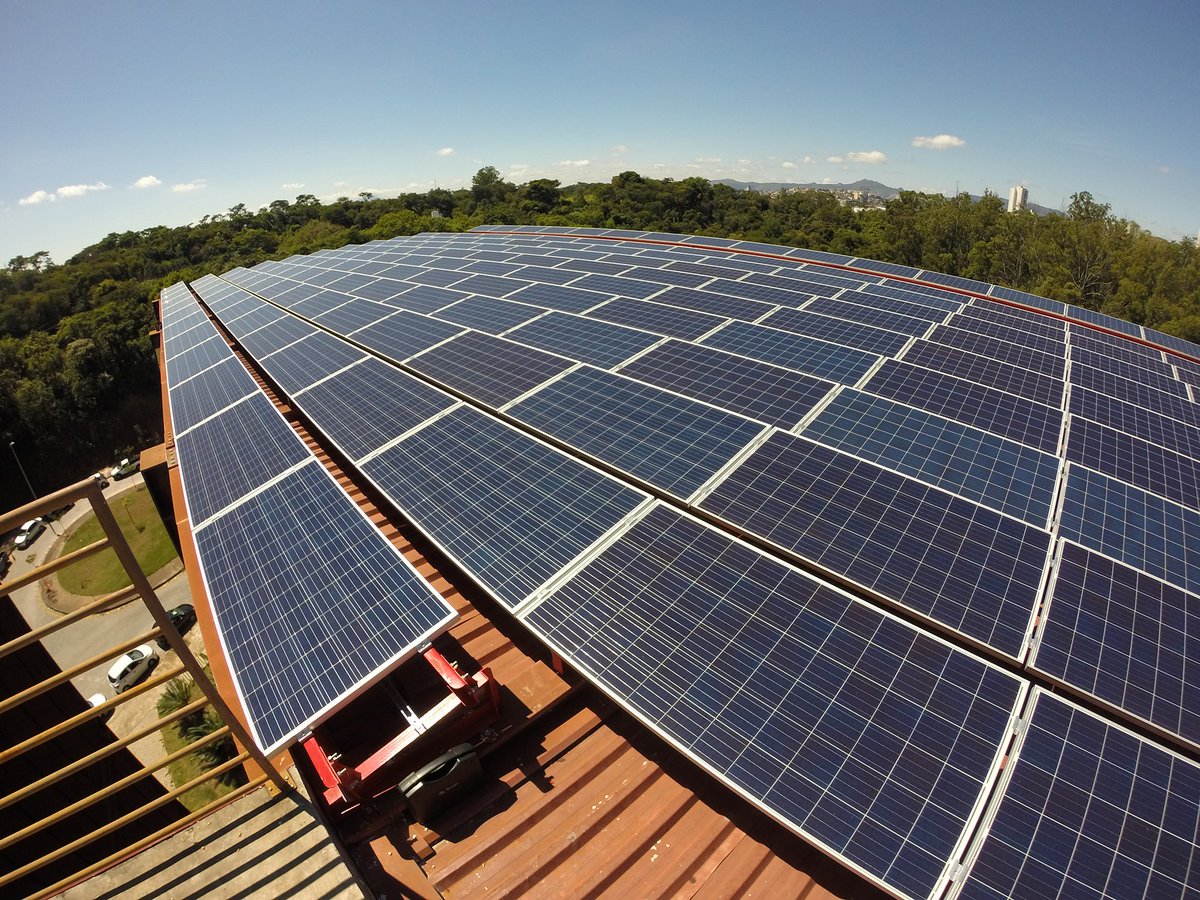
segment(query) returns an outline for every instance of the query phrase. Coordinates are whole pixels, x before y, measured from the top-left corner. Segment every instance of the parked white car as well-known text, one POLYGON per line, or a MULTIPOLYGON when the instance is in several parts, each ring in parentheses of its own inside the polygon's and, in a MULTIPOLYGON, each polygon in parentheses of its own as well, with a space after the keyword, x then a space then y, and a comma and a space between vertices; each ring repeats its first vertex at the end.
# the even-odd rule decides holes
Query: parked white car
POLYGON ((154 668, 158 661, 157 653, 150 644, 143 644, 131 650, 114 661, 108 672, 108 680, 115 693, 119 694, 133 686, 154 668))
POLYGON ((41 517, 25 522, 21 527, 14 544, 16 550, 21 551, 29 548, 36 540, 46 528, 46 523, 41 517))

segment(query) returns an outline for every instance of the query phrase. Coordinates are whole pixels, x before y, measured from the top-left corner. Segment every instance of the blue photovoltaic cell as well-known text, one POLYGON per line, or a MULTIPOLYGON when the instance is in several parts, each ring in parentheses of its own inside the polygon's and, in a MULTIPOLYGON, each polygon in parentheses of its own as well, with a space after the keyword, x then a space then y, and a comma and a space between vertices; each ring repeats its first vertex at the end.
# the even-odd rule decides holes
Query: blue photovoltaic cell
POLYGON ((507 410, 512 416, 540 431, 655 487, 687 499, 764 429, 761 424, 675 394, 591 367, 577 369, 543 387, 507 410))
POLYGON ((350 295, 328 291, 290 305, 291 311, 306 318, 314 319, 318 316, 342 305, 351 300, 350 295))
POLYGON ((191 523, 198 525, 251 491, 311 456, 305 445, 262 393, 256 392, 247 399, 178 437, 175 444, 191 523))
POLYGON ((832 383, 766 363, 677 340, 670 340, 621 368, 622 374, 702 400, 766 423, 788 429, 810 411, 833 387, 832 383))
POLYGON ((721 317, 651 302, 618 298, 588 312, 587 316, 664 335, 688 339, 698 338, 727 321, 721 317))
POLYGON ((891 331, 805 310, 781 309, 762 320, 759 324, 818 338, 880 355, 891 356, 898 352, 910 339, 908 335, 895 333, 891 331))
POLYGON ((1200 745, 1200 619, 1200 598, 1075 545, 1064 541, 1047 610, 1043 614, 1033 668, 1196 745, 1200 745))
POLYGON ((381 303, 355 298, 329 312, 316 316, 315 320, 323 326, 343 335, 347 335, 355 330, 395 313, 395 308, 381 303))
POLYGON ((960 346, 964 349, 972 349, 967 344, 956 344, 950 333, 960 341, 970 340, 976 335, 1021 346, 1061 362, 1065 359, 1065 338, 1063 332, 1047 333, 1025 328, 1017 320, 1007 317, 983 317, 960 314, 951 317, 946 325, 938 325, 932 333, 945 336, 937 338, 944 343, 960 346))
POLYGON ((1063 314, 1066 310, 1066 304, 1059 301, 1054 301, 1011 288, 996 285, 991 287, 990 295, 1015 302, 1049 311, 1054 313, 1063 314))
POLYGON ((166 364, 169 385, 176 385, 220 361, 232 356, 232 352, 230 348, 215 330, 211 330, 210 336, 183 351, 167 357, 166 364))
POLYGON ((241 345, 252 357, 259 359, 282 348, 317 332, 317 328, 311 324, 290 315, 276 321, 240 338, 241 345))
POLYGON ((348 335, 354 341, 370 348, 395 361, 402 361, 464 331, 462 327, 405 311, 398 311, 391 316, 366 326, 348 335))
POLYGON ((1046 376, 1025 368, 1000 362, 992 358, 919 339, 904 352, 903 361, 961 378, 970 382, 990 387, 1049 406, 1062 407, 1064 383, 1061 379, 1046 376))
POLYGON ((703 276, 661 268, 653 268, 644 263, 641 265, 632 267, 624 272, 622 276, 658 283, 690 288, 694 288, 710 280, 703 276))
POLYGON ((958 312, 962 306, 961 302, 948 303, 935 301, 889 285, 866 285, 859 289, 842 294, 838 299, 847 302, 864 305, 874 309, 925 321, 931 323, 944 321, 948 315, 958 312))
POLYGON ((1163 387, 1173 386, 1174 390, 1166 391, 1140 383, 1114 373, 1073 361, 1070 367, 1070 383, 1075 387, 1080 387, 1140 406, 1168 416, 1181 407, 1186 408, 1191 404, 1185 385, 1180 382, 1162 383, 1163 387))
POLYGON ((628 298, 643 299, 663 289, 662 285, 638 280, 614 277, 606 274, 587 274, 571 284, 572 287, 628 298))
POLYGON ((1184 399, 1175 399, 1177 415, 1171 416, 1148 410, 1136 405, 1082 388, 1074 387, 1070 395, 1070 411, 1073 416, 1087 418, 1131 435, 1137 435, 1162 447, 1196 459, 1200 459, 1200 407, 1184 399))
POLYGON ((771 312, 774 306, 756 301, 726 296, 706 290, 697 290, 679 287, 672 287, 655 297, 655 302, 713 314, 718 316, 749 321, 755 320, 771 312))
MULTIPOLYGON (((849 302, 844 299, 816 298, 804 308, 808 311, 814 312, 837 318, 872 326, 903 335, 918 337, 924 335, 930 328, 933 323, 925 319, 919 319, 866 305, 871 299, 867 297, 861 297, 862 302, 849 302)), ((843 298, 857 296, 843 294, 843 298)))
POLYGON ((1025 333, 1038 340, 1049 339, 1061 344, 1066 338, 1066 327, 1063 322, 1031 311, 1018 309, 991 301, 977 300, 966 306, 949 320, 950 324, 954 324, 960 327, 970 327, 962 323, 963 319, 975 320, 1004 326, 1020 333, 1025 333))
POLYGON ((854 384, 880 360, 878 356, 847 347, 789 332, 743 322, 731 322, 726 326, 705 338, 703 344, 845 384, 854 384))
POLYGON ((360 288, 375 281, 375 279, 365 275, 359 274, 349 274, 330 282, 327 286, 332 290, 350 294, 356 294, 360 288))
POLYGON ((169 396, 174 433, 177 435, 236 401, 258 391, 258 386, 240 362, 233 355, 193 378, 171 388, 169 396))
POLYGON ((503 297, 523 287, 526 283, 518 280, 489 275, 475 275, 454 283, 454 290, 496 298, 503 297))
POLYGON ((319 380, 366 357, 363 351, 326 332, 318 331, 300 341, 258 360, 260 366, 279 386, 285 394, 293 394, 313 384, 319 380))
POLYGON ((501 406, 574 365, 572 361, 490 335, 469 331, 408 361, 412 368, 488 405, 501 406))
POLYGON ((1149 328, 1143 328, 1146 338, 1160 345, 1196 359, 1200 359, 1200 346, 1193 342, 1149 328))
POLYGON ((498 599, 511 609, 610 529, 643 501, 644 495, 509 426, 468 407, 461 407, 433 422, 361 466, 364 472, 385 492, 398 508, 498 599))
POLYGON ((1026 344, 1014 343, 999 337, 947 325, 937 325, 929 335, 928 341, 944 346, 983 356, 1060 381, 1065 378, 1065 358, 1061 341, 1054 344, 1052 351, 1036 350, 1026 344))
POLYGON ((1200 844, 1197 839, 1197 822, 1200 817, 1200 766, 1038 688, 1032 716, 1022 735, 998 807, 957 897, 967 900, 1002 900, 1027 897, 1116 898, 1194 898, 1200 894, 1200 844))
POLYGON ((1067 459, 1196 510, 1200 509, 1200 463, 1196 458, 1179 454, 1142 439, 1085 419, 1072 418, 1068 431, 1066 454, 1067 459))
POLYGON ((1108 555, 1193 593, 1200 593, 1200 513, 1077 465, 1069 465, 1060 523, 1061 536, 1108 555))
POLYGON ((924 270, 921 276, 923 280, 979 293, 986 294, 992 286, 988 283, 982 282, 967 278, 924 270))
POLYGON ((921 270, 908 266, 867 259, 855 258, 848 264, 855 267, 889 275, 911 278, 916 278, 921 270))
POLYGON ((168 359, 179 355, 217 334, 216 329, 197 305, 196 313, 181 317, 175 325, 168 325, 164 316, 164 351, 168 359))
MULTIPOLYGON (((813 290, 803 290, 803 285, 793 280, 785 279, 777 279, 788 284, 784 287, 774 287, 743 281, 737 281, 726 278, 713 281, 706 289, 728 295, 762 303, 766 308, 777 305, 789 307, 799 307, 810 301, 813 295, 813 290)), ((825 289, 831 293, 836 293, 835 289, 825 289)))
POLYGON ((1086 322, 1136 337, 1141 337, 1140 326, 1090 309, 1069 305, 1066 312, 1070 317, 1079 321, 1086 322))
POLYGON ((867 383, 864 389, 991 432, 1050 453, 1057 452, 1063 419, 1061 410, 1023 400, 997 390, 901 361, 885 360, 879 371, 867 383))
POLYGON ((661 336, 610 323, 557 312, 552 312, 507 334, 506 338, 608 369, 661 340, 661 336))
POLYGON ((1010 656, 1019 658, 1040 589, 1050 543, 1049 534, 980 506, 802 438, 776 432, 728 476, 701 502, 700 507, 798 556, 1010 656))
POLYGON ((243 308, 241 312, 236 318, 232 318, 226 313, 219 314, 218 318, 231 334, 238 337, 278 320, 288 314, 277 308, 255 298, 248 308, 243 308))
POLYGON ((443 309, 436 313, 436 317, 491 334, 499 334, 526 322, 542 314, 544 310, 531 306, 485 297, 469 297, 461 301, 443 309))
POLYGON ((1112 356, 1125 362, 1153 370, 1168 377, 1173 377, 1171 365, 1164 361, 1163 351, 1124 338, 1111 335, 1072 323, 1069 327, 1069 335, 1071 344, 1093 352, 1112 356))
MULTIPOLYGON (((627 262, 604 261, 599 258, 607 254, 597 253, 589 254, 573 250, 568 257, 558 264, 558 268, 565 270, 571 270, 577 273, 577 279, 584 276, 578 273, 590 273, 600 276, 615 276, 629 268, 627 262)), ((597 283, 588 287, 594 291, 598 291, 608 294, 615 293, 604 287, 602 283, 597 283)), ((655 290, 659 289, 661 285, 654 285, 655 290)), ((612 279, 617 282, 621 279, 612 279)))
POLYGON ((411 655, 457 617, 452 608, 415 571, 315 460, 195 533, 196 544, 223 645, 257 743, 269 754, 299 736, 359 689, 411 655))
POLYGON ((408 276, 407 280, 413 283, 428 286, 447 287, 470 277, 487 278, 491 276, 470 276, 466 273, 453 270, 428 268, 408 276))
POLYGON ((301 393, 294 401, 316 425, 340 446, 351 459, 357 459, 375 450, 457 402, 454 398, 380 360, 369 357, 364 362, 354 366, 301 393))
MULTIPOLYGON (((832 297, 848 287, 856 287, 856 284, 832 285, 820 279, 809 279, 797 274, 780 275, 756 273, 749 276, 744 283, 802 295, 826 297, 832 297)), ((802 297, 794 297, 787 305, 794 306, 802 297)))
MULTIPOLYGON (((534 280, 538 282, 510 297, 515 300, 521 293, 532 288, 546 288, 552 286, 561 286, 579 277, 578 272, 551 267, 553 260, 544 258, 536 262, 529 256, 518 257, 528 264, 514 272, 514 276, 527 280, 534 280)), ((575 307, 586 297, 554 303, 538 300, 537 304, 570 311, 580 311, 575 307)), ((581 292, 586 294, 591 292, 581 292)))
POLYGON ((357 297, 377 301, 387 301, 404 291, 409 289, 410 285, 404 282, 387 278, 378 278, 349 292, 357 297))
POLYGON ((414 312, 423 313, 431 313, 463 298, 468 295, 461 292, 439 287, 423 285, 406 290, 403 294, 393 297, 386 302, 390 305, 414 312))
POLYGON ((611 295, 555 284, 532 284, 512 294, 509 299, 560 311, 580 313, 592 308, 608 299, 611 295))
POLYGON ((1046 527, 1059 469, 1059 458, 997 436, 876 396, 849 389, 836 396, 802 431, 804 436, 911 476, 1040 527, 1046 527))
POLYGON ((1122 381, 1127 381, 1135 389, 1141 386, 1183 397, 1187 396, 1186 388, 1174 376, 1169 367, 1162 363, 1158 363, 1159 371, 1154 371, 1147 367, 1155 365, 1153 361, 1126 362, 1117 358, 1113 354, 1093 352, 1074 345, 1071 349, 1072 370, 1081 367, 1097 370, 1114 375, 1122 381))
MULTIPOLYGON (((971 298, 925 284, 889 281, 879 284, 865 285, 863 289, 879 297, 887 297, 930 310, 938 310, 951 313, 958 312, 965 305, 971 302, 971 298)), ((913 315, 919 314, 914 311, 913 315)))
POLYGON ((869 276, 843 272, 835 273, 826 269, 814 266, 802 266, 794 268, 789 268, 786 262, 776 274, 781 277, 848 289, 853 289, 861 286, 869 282, 875 283, 879 279, 869 276))
POLYGON ((524 617, 524 621, 612 695, 696 759, 764 806, 772 815, 903 896, 935 896, 949 860, 989 783, 1021 689, 1018 680, 672 509, 660 506, 524 617))

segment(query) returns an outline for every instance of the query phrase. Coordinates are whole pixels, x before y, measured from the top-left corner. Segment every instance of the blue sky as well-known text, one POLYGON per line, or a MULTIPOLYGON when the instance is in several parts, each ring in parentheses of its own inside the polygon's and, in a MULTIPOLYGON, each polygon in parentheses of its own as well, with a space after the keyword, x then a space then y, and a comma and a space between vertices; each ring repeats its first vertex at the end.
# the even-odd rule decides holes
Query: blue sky
POLYGON ((1196 88, 1200 5, 1193 0, 1152 3, 779 2, 497 3, 123 2, 9 2, 4 5, 5 51, 0 57, 0 86, 6 111, 0 144, 0 261, 46 249, 59 263, 110 232, 192 222, 242 202, 252 208, 307 192, 322 198, 464 186, 482 165, 495 165, 513 182, 549 176, 567 183, 604 180, 629 168, 653 176, 800 182, 875 179, 891 186, 948 193, 1027 185, 1031 201, 1058 209, 1074 191, 1086 190, 1156 234, 1175 239, 1200 229, 1200 119, 1196 88))

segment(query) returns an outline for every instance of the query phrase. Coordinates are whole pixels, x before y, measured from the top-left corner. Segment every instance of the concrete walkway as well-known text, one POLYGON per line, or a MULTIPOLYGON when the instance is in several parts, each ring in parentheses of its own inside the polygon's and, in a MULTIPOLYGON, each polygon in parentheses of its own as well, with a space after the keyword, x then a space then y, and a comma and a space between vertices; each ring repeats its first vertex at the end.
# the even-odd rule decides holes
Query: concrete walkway
POLYGON ((67 900, 228 900, 235 898, 328 898, 332 900, 356 900, 365 896, 324 828, 303 797, 272 796, 265 786, 215 812, 164 841, 61 894, 67 900))

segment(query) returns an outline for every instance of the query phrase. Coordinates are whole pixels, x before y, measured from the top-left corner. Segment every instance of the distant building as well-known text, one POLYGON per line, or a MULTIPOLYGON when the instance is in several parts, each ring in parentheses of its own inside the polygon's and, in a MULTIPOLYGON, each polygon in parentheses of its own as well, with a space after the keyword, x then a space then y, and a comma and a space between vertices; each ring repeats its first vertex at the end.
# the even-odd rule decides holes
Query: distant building
POLYGON ((1027 208, 1028 192, 1026 188, 1019 185, 1011 187, 1009 198, 1008 211, 1013 212, 1023 210, 1027 208))

